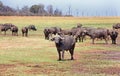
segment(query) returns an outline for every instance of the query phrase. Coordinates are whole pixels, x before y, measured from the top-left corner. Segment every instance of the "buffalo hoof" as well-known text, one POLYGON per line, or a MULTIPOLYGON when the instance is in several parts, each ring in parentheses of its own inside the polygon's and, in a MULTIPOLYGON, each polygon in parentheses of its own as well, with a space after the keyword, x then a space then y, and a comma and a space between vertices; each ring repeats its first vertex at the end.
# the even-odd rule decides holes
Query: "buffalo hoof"
POLYGON ((71 60, 74 60, 74 58, 71 58, 71 60))
POLYGON ((56 60, 59 61, 61 61, 61 59, 56 60))

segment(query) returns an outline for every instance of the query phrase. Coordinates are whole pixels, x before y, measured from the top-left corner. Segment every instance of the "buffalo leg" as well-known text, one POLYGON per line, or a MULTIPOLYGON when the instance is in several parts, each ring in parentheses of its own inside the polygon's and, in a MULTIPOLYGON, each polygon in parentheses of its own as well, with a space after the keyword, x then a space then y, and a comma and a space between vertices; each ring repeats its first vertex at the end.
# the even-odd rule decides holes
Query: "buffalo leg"
POLYGON ((58 50, 59 59, 57 60, 61 60, 61 52, 58 50))
POLYGON ((71 55, 71 60, 75 60, 74 59, 73 55, 74 53, 75 44, 72 46, 73 48, 69 50, 69 51, 71 55))
POLYGON ((82 36, 81 40, 82 38, 82 43, 85 36, 82 36))
POLYGON ((75 39, 76 43, 77 41, 77 36, 75 39))
POLYGON ((69 50, 69 51, 71 55, 71 60, 74 60, 73 56, 74 52, 74 50, 73 49, 69 50))
POLYGON ((13 33, 12 31, 12 35, 13 37, 13 33))
POLYGON ((113 39, 112 42, 112 44, 116 44, 116 39, 113 39))
POLYGON ((105 40, 106 44, 108 44, 106 37, 105 40))
POLYGON ((16 33, 17 35, 18 37, 18 32, 16 33))
POLYGON ((64 59, 64 49, 62 52, 62 59, 64 59))
POLYGON ((6 31, 5 30, 4 35, 6 35, 6 31))
POLYGON ((81 37, 79 35, 78 39, 79 37, 79 42, 81 42, 81 37))
POLYGON ((94 39, 95 41, 94 37, 92 40, 92 44, 94 44, 94 39))
POLYGON ((28 33, 25 33, 26 37, 28 36, 28 33))

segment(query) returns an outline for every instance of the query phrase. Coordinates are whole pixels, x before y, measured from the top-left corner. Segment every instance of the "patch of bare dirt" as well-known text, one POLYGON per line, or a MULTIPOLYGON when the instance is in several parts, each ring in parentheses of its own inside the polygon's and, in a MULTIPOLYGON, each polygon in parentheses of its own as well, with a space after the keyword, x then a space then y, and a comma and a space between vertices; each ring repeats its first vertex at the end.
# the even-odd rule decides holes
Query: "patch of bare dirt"
POLYGON ((0 64, 0 72, 8 71, 7 70, 7 69, 12 68, 16 67, 15 66, 14 64, 0 64))
MULTIPOLYGON (((93 51, 91 52, 84 52, 81 54, 85 55, 89 55, 89 60, 90 59, 99 59, 112 60, 120 60, 120 51, 93 51)), ((84 57, 88 58, 87 56, 84 57)))
POLYGON ((109 74, 112 75, 117 74, 115 75, 120 75, 120 67, 106 67, 101 69, 100 69, 99 73, 109 74))
MULTIPOLYGON (((16 76, 12 73, 8 73, 7 71, 11 69, 17 67, 13 64, 0 64, 0 76, 7 76, 5 75, 10 76, 16 76)), ((13 72, 13 71, 12 70, 12 72, 13 72)))

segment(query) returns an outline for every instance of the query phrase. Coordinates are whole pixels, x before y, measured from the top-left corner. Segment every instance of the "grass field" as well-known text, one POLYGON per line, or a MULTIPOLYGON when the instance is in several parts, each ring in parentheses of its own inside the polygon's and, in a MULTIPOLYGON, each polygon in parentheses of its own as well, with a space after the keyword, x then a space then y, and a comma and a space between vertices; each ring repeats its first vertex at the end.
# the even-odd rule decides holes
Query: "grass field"
POLYGON ((65 52, 65 61, 57 61, 58 55, 55 47, 54 42, 49 41, 44 39, 43 30, 45 27, 58 26, 64 29, 69 29, 73 27, 78 23, 80 23, 84 25, 82 26, 96 27, 100 27, 112 29, 112 25, 115 23, 120 22, 120 18, 118 17, 110 17, 104 18, 106 17, 95 18, 97 17, 92 18, 88 18, 70 17, 28 17, 6 16, 1 16, 0 19, 0 23, 10 23, 14 24, 19 27, 19 36, 11 36, 11 32, 9 31, 8 31, 6 36, 4 36, 2 32, 0 35, 0 76, 119 76, 120 74, 120 35, 117 39, 117 45, 112 45, 110 40, 109 42, 110 43, 106 45, 104 41, 95 41, 96 44, 91 44, 91 40, 89 39, 85 40, 82 44, 81 42, 76 44, 74 57, 76 58, 73 61, 67 60, 71 58, 70 57, 69 52, 65 52), (36 31, 30 31, 28 37, 22 37, 21 34, 21 28, 28 25, 31 24, 35 24, 38 30, 36 31))

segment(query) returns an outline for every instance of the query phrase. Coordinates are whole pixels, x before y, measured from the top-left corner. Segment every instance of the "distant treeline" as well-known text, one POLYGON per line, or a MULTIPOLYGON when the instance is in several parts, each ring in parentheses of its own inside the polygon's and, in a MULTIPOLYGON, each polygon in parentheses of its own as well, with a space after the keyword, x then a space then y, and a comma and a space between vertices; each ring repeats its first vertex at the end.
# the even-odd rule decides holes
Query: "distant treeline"
POLYGON ((45 6, 44 4, 32 5, 31 7, 25 6, 23 8, 19 9, 19 7, 16 9, 14 9, 10 7, 5 5, 0 1, 0 16, 63 16, 62 11, 57 8, 55 9, 54 10, 52 5, 45 6))

